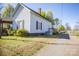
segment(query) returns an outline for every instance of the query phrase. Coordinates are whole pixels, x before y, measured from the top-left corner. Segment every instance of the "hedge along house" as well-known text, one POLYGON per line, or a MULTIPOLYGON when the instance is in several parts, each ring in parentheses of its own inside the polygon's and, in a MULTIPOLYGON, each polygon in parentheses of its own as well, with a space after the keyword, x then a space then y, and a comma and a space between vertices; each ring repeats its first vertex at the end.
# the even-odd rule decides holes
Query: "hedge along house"
MULTIPOLYGON (((37 12, 31 9, 25 5, 23 4, 18 4, 15 9, 14 13, 13 14, 13 28, 16 29, 23 29, 27 30, 30 34, 43 34, 47 33, 51 34, 52 32, 52 23, 46 19, 46 18, 42 16, 37 12)), ((41 9, 38 10, 41 12, 41 9)))

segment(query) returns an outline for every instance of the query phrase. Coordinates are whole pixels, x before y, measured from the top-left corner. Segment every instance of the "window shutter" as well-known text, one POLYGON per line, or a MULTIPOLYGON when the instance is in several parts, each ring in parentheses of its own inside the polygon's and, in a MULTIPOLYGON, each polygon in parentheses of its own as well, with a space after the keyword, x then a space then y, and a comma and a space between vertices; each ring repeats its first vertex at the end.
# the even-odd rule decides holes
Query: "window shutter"
POLYGON ((38 21, 36 21, 36 30, 38 30, 38 21))
POLYGON ((41 24, 41 31, 42 29, 42 22, 41 24))

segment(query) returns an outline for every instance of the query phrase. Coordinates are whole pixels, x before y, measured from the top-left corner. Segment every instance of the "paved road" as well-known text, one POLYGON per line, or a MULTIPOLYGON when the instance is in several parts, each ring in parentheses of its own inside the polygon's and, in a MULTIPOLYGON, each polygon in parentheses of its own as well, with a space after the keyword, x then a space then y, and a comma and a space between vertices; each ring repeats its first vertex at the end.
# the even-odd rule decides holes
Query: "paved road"
POLYGON ((71 37, 71 39, 70 40, 60 39, 53 44, 49 44, 45 47, 39 51, 35 54, 33 55, 38 56, 79 56, 79 39, 74 38, 76 37, 71 37))

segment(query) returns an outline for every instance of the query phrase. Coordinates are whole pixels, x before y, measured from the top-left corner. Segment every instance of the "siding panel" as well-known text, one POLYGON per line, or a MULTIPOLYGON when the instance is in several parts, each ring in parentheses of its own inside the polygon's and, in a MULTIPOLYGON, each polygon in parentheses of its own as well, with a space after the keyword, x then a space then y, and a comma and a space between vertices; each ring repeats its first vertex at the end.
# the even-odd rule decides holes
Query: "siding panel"
POLYGON ((47 32, 49 28, 52 28, 52 24, 48 21, 41 17, 35 13, 31 11, 31 20, 30 24, 31 30, 30 28, 32 34, 33 33, 43 33, 47 32), (43 23, 41 24, 43 25, 40 24, 40 28, 42 26, 42 28, 37 30, 36 30, 35 26, 36 28, 36 21, 38 21, 38 23, 43 23))

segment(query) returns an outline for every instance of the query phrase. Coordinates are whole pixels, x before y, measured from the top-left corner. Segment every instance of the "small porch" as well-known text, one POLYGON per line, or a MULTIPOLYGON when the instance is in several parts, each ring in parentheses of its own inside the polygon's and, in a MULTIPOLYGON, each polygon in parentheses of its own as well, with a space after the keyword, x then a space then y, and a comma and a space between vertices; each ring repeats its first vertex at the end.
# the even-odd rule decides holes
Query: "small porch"
POLYGON ((10 29, 8 28, 12 25, 12 21, 2 21, 2 28, 5 29, 10 29))
POLYGON ((8 35, 8 34, 7 30, 12 27, 12 19, 10 18, 2 18, 2 22, 1 20, 2 24, 2 35, 8 35))

